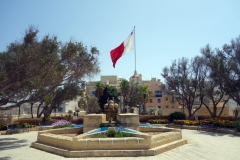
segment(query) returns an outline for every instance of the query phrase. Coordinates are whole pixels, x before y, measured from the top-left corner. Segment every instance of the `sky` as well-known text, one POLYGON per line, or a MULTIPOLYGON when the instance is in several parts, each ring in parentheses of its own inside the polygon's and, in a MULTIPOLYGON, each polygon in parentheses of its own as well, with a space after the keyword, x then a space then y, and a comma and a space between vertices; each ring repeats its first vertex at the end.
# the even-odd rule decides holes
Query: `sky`
POLYGON ((169 67, 173 61, 185 57, 189 59, 201 54, 199 50, 209 44, 213 48, 220 48, 226 43, 230 43, 231 39, 234 39, 240 35, 240 0, 234 0, 159 0, 84 0, 21 0, 2 0, 0 3, 0 52, 5 51, 7 46, 12 42, 21 40, 26 30, 30 26, 36 26, 39 30, 39 39, 47 34, 57 36, 60 41, 65 42, 71 40, 82 42, 89 47, 96 46, 100 52, 99 60, 101 73, 91 78, 85 79, 88 81, 99 81, 101 75, 116 75, 120 78, 124 78, 128 80, 133 75, 135 68, 134 52, 133 50, 124 55, 117 61, 116 68, 113 68, 110 56, 110 51, 120 45, 129 35, 135 26, 136 60, 136 68, 137 72, 142 74, 143 80, 149 80, 153 77, 165 82, 161 75, 163 67, 169 67))

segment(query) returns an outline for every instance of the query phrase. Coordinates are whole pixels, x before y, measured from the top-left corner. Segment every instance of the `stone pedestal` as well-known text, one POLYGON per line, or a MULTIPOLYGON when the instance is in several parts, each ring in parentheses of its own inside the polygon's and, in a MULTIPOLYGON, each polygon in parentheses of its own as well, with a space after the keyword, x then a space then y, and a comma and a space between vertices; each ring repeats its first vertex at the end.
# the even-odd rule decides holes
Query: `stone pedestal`
POLYGON ((117 121, 117 116, 118 110, 113 108, 114 109, 106 109, 104 110, 104 114, 106 114, 106 119, 108 122, 111 118, 112 121, 117 121))
POLYGON ((106 123, 106 115, 104 114, 89 114, 84 116, 83 127, 83 133, 87 132, 94 129, 100 128, 100 126, 102 123, 106 123))
POLYGON ((129 113, 125 114, 118 114, 117 117, 118 124, 119 122, 121 126, 125 128, 128 128, 133 129, 139 131, 139 115, 137 114, 132 113, 129 113))

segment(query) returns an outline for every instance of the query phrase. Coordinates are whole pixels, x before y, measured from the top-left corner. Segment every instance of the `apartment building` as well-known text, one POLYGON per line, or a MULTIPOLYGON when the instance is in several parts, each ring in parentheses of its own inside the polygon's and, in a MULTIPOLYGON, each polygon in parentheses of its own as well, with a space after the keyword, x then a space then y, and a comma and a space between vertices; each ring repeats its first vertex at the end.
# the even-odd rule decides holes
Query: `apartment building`
POLYGON ((152 95, 153 96, 149 97, 149 101, 144 105, 146 105, 146 109, 150 107, 159 108, 164 108, 165 106, 165 101, 163 97, 164 97, 163 92, 161 88, 161 84, 162 84, 160 80, 160 79, 153 78, 150 80, 146 80, 142 81, 142 85, 144 85, 148 86, 149 90, 151 90, 152 94, 152 95))

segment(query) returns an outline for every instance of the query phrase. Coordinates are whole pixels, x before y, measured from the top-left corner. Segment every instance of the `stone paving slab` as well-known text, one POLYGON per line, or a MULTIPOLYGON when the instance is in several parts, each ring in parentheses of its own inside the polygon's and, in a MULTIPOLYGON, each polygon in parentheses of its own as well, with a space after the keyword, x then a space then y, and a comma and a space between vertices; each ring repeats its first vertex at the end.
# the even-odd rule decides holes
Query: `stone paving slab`
POLYGON ((142 157, 106 157, 76 158, 67 158, 35 149, 30 147, 31 143, 36 141, 38 132, 34 131, 26 133, 22 133, 9 135, 0 135, 0 160, 60 160, 64 159, 71 160, 113 160, 111 159, 120 160, 124 160, 128 159, 130 160, 134 159, 143 160, 196 160, 236 160, 240 159, 240 137, 229 134, 217 133, 208 132, 192 130, 187 130, 183 129, 182 132, 183 138, 188 140, 188 144, 184 145, 163 153, 156 156, 142 157))

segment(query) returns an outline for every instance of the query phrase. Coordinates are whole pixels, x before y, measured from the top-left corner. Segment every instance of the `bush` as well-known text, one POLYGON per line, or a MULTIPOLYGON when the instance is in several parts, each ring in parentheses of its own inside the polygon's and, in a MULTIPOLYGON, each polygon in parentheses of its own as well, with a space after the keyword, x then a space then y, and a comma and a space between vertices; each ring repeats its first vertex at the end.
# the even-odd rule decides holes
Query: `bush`
POLYGON ((114 137, 120 138, 125 137, 132 137, 132 134, 131 133, 121 132, 117 132, 114 137))
POLYGON ((114 129, 110 129, 109 131, 108 129, 107 136, 110 137, 114 137, 116 135, 116 131, 114 129))
POLYGON ((98 134, 93 137, 95 138, 107 138, 107 135, 105 134, 98 134))
POLYGON ((155 120, 152 119, 147 121, 149 122, 148 123, 161 124, 166 124, 168 120, 166 119, 153 119, 155 120))
POLYGON ((61 125, 52 127, 52 129, 64 128, 69 127, 72 125, 70 124, 64 124, 66 125, 61 125))
POLYGON ((64 120, 58 120, 58 121, 52 124, 53 128, 53 129, 60 128, 70 127, 71 126, 71 122, 64 120))
POLYGON ((180 112, 173 112, 175 113, 171 113, 169 116, 169 122, 173 122, 175 120, 185 120, 186 119, 186 115, 184 113, 180 112))
POLYGON ((155 112, 156 110, 158 115, 162 115, 162 109, 160 109, 155 107, 151 107, 146 110, 146 111, 148 115, 155 115, 155 112))
POLYGON ((68 110, 68 114, 71 115, 73 114, 73 111, 72 110, 68 110))
POLYGON ((107 131, 107 132, 95 135, 94 138, 103 138, 114 137, 119 138, 128 137, 132 137, 132 134, 130 133, 118 131, 116 131, 112 129, 110 130, 107 131))
POLYGON ((237 120, 233 122, 233 125, 237 132, 240 132, 240 118, 238 119, 237 120))
POLYGON ((150 124, 149 120, 162 119, 168 119, 168 116, 164 116, 154 115, 139 115, 139 120, 142 124, 143 123, 149 122, 150 124))
POLYGON ((24 128, 32 128, 36 126, 36 125, 28 123, 23 123, 24 128))

